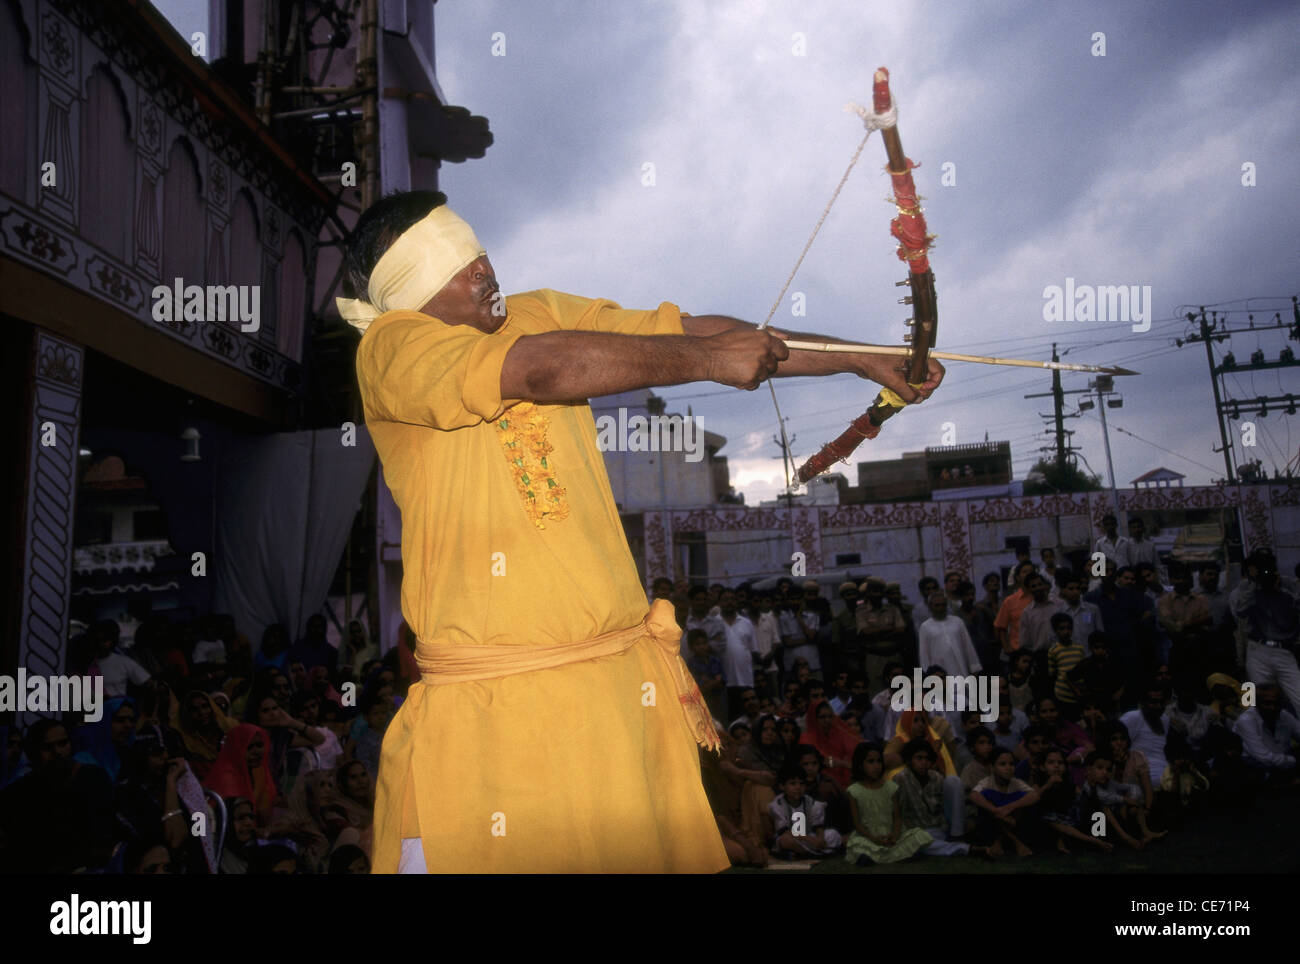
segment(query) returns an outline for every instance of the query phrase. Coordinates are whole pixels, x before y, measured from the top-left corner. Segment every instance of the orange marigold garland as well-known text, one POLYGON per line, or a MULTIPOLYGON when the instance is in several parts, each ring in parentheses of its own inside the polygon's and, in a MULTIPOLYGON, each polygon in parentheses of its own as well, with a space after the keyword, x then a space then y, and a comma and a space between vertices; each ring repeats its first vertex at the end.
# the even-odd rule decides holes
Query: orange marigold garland
POLYGON ((526 510, 536 527, 545 530, 545 521, 559 521, 568 517, 569 509, 566 499, 566 489, 559 485, 548 457, 554 451, 547 438, 549 419, 531 402, 520 402, 511 408, 497 423, 499 437, 526 510))

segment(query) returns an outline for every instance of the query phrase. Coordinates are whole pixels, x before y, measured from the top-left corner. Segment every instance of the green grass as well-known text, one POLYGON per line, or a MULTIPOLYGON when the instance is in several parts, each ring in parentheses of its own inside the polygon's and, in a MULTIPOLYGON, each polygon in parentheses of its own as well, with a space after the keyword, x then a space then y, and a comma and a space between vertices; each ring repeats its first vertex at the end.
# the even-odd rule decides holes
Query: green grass
MULTIPOLYGON (((994 861, 965 857, 939 858, 916 857, 902 863, 859 868, 840 858, 821 861, 806 872, 890 875, 925 874, 1165 874, 1294 873, 1300 870, 1300 809, 1296 794, 1261 796, 1242 817, 1213 812, 1188 821, 1181 831, 1175 831, 1139 853, 1119 845, 1111 855, 1081 852, 1083 845, 1071 843, 1072 856, 1044 851, 1023 859, 1010 854, 994 861)), ((798 875, 798 870, 773 871, 734 867, 730 872, 798 875)))

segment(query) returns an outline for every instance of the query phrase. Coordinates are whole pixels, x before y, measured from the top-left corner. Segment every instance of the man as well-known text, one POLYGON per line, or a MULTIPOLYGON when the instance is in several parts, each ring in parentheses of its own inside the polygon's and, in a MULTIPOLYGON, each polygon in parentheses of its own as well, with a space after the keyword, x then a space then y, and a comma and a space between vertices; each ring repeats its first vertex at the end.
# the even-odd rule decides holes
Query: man
POLYGON ((1058 570, 1061 586, 1060 591, 1061 611, 1072 618, 1074 641, 1083 647, 1086 656, 1091 654, 1090 640, 1092 633, 1105 630, 1100 610, 1095 604, 1086 601, 1082 598, 1086 582, 1082 577, 1072 573, 1058 570))
POLYGON ((1136 568, 1139 563, 1147 563, 1158 570, 1159 562, 1155 544, 1145 536, 1145 523, 1140 517, 1129 518, 1128 528, 1130 537, 1124 550, 1126 557, 1123 564, 1136 568))
POLYGON ((829 701, 836 715, 842 717, 850 702, 851 696, 849 681, 850 673, 846 670, 838 670, 832 678, 832 692, 829 701))
POLYGON ((1040 550, 1040 557, 1043 575, 1049 585, 1049 595, 1052 601, 1057 601, 1058 595, 1057 565, 1054 548, 1045 547, 1040 550))
POLYGON ((1019 649, 1020 618, 1023 613, 1033 602, 1033 597, 1026 587, 1028 576, 1035 571, 1035 566, 1031 561, 1025 560, 1014 569, 1012 575, 1012 583, 1015 588, 1001 603, 994 624, 1001 650, 1001 659, 1005 662, 1015 650, 1019 649))
POLYGON ((1192 578, 1184 566, 1171 564, 1170 573, 1174 591, 1161 594, 1156 603, 1159 624, 1170 640, 1169 667, 1181 684, 1193 680, 1199 683, 1205 679, 1208 671, 1208 655, 1205 649, 1205 635, 1212 622, 1209 606, 1204 597, 1191 594, 1192 578))
POLYGON ((1267 781, 1295 781, 1297 774, 1294 741, 1300 737, 1300 724, 1292 713, 1280 708, 1280 688, 1273 683, 1264 683, 1256 689, 1257 704, 1247 709, 1235 722, 1233 730, 1242 740, 1243 757, 1247 766, 1267 781))
POLYGON ((918 597, 921 602, 923 611, 916 623, 918 627, 930 617, 928 601, 932 593, 939 589, 939 583, 934 577, 924 576, 918 581, 918 597))
POLYGON ((801 618, 806 621, 815 634, 815 642, 818 652, 816 667, 822 671, 828 671, 834 668, 831 641, 832 610, 830 601, 820 595, 820 585, 814 580, 806 580, 802 585, 801 618))
POLYGON ((998 634, 994 624, 1001 605, 1002 577, 1000 572, 991 572, 986 574, 981 583, 985 592, 984 598, 975 603, 975 613, 972 623, 972 638, 983 663, 991 668, 997 665, 1001 648, 998 634))
POLYGON ((761 716, 760 707, 760 701, 755 690, 750 687, 742 689, 739 695, 739 705, 741 712, 728 726, 729 731, 739 724, 747 726, 751 734, 757 731, 759 720, 761 716))
POLYGON ((1159 601, 1170 593, 1170 589, 1164 585, 1155 566, 1147 562, 1138 562, 1132 567, 1134 572, 1135 588, 1143 593, 1150 602, 1153 610, 1158 615, 1152 631, 1155 648, 1154 657, 1157 663, 1168 664, 1171 642, 1158 620, 1159 601))
POLYGON ((969 677, 982 672, 982 666, 962 619, 949 616, 947 596, 941 591, 934 590, 929 597, 930 618, 922 623, 918 631, 919 637, 918 651, 920 667, 942 666, 947 675, 969 677))
POLYGON ((972 582, 962 579, 955 585, 953 593, 949 595, 950 611, 961 619, 974 644, 976 637, 976 622, 978 614, 976 607, 976 589, 972 582))
POLYGON ((798 660, 803 660, 813 672, 819 672, 821 668, 820 648, 818 644, 822 615, 816 606, 806 606, 803 591, 791 584, 786 587, 784 599, 778 614, 782 645, 782 680, 789 680, 798 660))
POLYGON ((1025 580, 1025 587, 1032 600, 1021 614, 1018 641, 1020 650, 1032 652, 1040 669, 1045 668, 1046 653, 1057 641, 1051 622, 1051 617, 1063 610, 1063 604, 1049 600, 1049 587, 1046 579, 1035 571, 1030 571, 1025 580))
POLYGON ((866 582, 866 596, 864 604, 856 608, 857 629, 863 640, 864 652, 864 670, 868 678, 868 686, 873 692, 888 686, 889 678, 885 674, 889 664, 897 660, 902 648, 902 634, 905 628, 905 623, 901 612, 885 599, 886 582, 870 577, 866 582))
POLYGON ((955 611, 959 603, 958 592, 958 588, 964 579, 963 573, 955 570, 945 572, 944 583, 944 590, 949 599, 950 611, 955 611))
POLYGON ((420 677, 385 734, 376 798, 373 867, 376 872, 718 871, 730 865, 699 777, 698 743, 714 749, 719 739, 680 655, 680 630, 667 603, 658 600, 649 610, 610 490, 588 397, 709 379, 749 391, 770 377, 854 372, 881 382, 910 403, 930 395, 943 376, 937 363, 915 391, 886 356, 788 351, 781 336, 724 316, 684 317, 670 302, 644 312, 547 290, 502 298, 490 261, 471 228, 430 191, 384 197, 360 216, 346 251, 349 280, 361 299, 339 301, 343 317, 365 331, 357 350, 357 374, 365 419, 403 522, 403 613, 416 638, 420 677), (599 789, 587 778, 599 766, 599 789))
POLYGON ((1096 540, 1094 548, 1096 552, 1102 553, 1106 559, 1112 560, 1117 567, 1129 564, 1127 551, 1129 539, 1118 535, 1117 520, 1113 514, 1106 514, 1099 524, 1103 534, 1096 540))
POLYGON ((778 691, 779 659, 782 647, 780 626, 777 614, 773 609, 773 598, 771 592, 760 592, 754 597, 757 616, 755 627, 757 650, 756 686, 763 690, 763 696, 774 696, 778 691))
POLYGON ((88 641, 93 648, 95 658, 90 669, 90 675, 101 675, 104 680, 104 698, 127 696, 128 685, 141 686, 148 682, 150 675, 142 666, 130 657, 116 651, 120 634, 118 624, 110 619, 95 621, 88 630, 88 641))
POLYGON ((914 618, 915 607, 904 599, 901 588, 901 584, 894 582, 886 583, 885 598, 886 602, 896 607, 902 615, 904 623, 903 631, 898 635, 905 659, 914 660, 916 652, 916 624, 914 618))
POLYGON ((332 666, 336 664, 338 656, 336 648, 328 642, 326 631, 326 622, 323 615, 315 614, 307 619, 305 635, 290 650, 289 661, 301 661, 307 671, 318 665, 332 666))
POLYGON ((1134 578, 1133 570, 1127 567, 1118 570, 1114 563, 1107 558, 1106 573, 1099 588, 1083 597, 1098 607, 1111 643, 1110 662, 1123 676, 1125 684, 1124 703, 1130 705, 1139 697, 1144 674, 1151 661, 1148 651, 1154 619, 1152 604, 1148 597, 1133 588, 1134 578))
POLYGON ((1166 766, 1165 747, 1169 731, 1167 706, 1169 693, 1161 687, 1153 684, 1148 686, 1143 694, 1138 708, 1121 715, 1120 722, 1128 729, 1132 749, 1141 752, 1147 760, 1153 786, 1159 786, 1166 766))
POLYGON ((728 714, 737 713, 742 706, 742 694, 746 691, 753 692, 754 680, 754 657, 758 647, 753 623, 744 615, 739 612, 736 594, 733 590, 724 589, 719 598, 720 612, 725 631, 725 648, 722 658, 723 672, 727 688, 728 714))
POLYGON ((863 640, 857 629, 856 609, 862 604, 859 588, 853 581, 846 581, 839 586, 838 592, 844 607, 833 619, 831 625, 831 649, 833 657, 833 664, 837 671, 862 672, 864 664, 863 640))
POLYGON ((1195 594, 1206 600, 1211 617, 1211 624, 1205 633, 1207 664, 1214 672, 1233 673, 1237 666, 1244 664, 1244 638, 1242 644, 1242 652, 1238 655, 1236 647, 1236 625, 1231 613, 1228 592, 1219 586, 1221 572, 1218 564, 1210 563, 1202 567, 1197 579, 1195 594))
POLYGON ((710 612, 711 607, 708 590, 704 585, 697 585, 690 589, 688 614, 682 634, 681 648, 684 659, 689 655, 687 636, 692 629, 700 629, 705 632, 713 655, 721 659, 725 651, 726 643, 725 628, 719 615, 710 612))
POLYGON ((1247 640, 1245 658, 1246 676, 1258 686, 1265 683, 1277 683, 1293 708, 1300 709, 1300 668, 1297 664, 1297 650, 1300 646, 1300 602, 1289 588, 1281 583, 1274 554, 1266 548, 1254 551, 1246 561, 1244 579, 1230 595, 1233 615, 1242 626, 1247 640))

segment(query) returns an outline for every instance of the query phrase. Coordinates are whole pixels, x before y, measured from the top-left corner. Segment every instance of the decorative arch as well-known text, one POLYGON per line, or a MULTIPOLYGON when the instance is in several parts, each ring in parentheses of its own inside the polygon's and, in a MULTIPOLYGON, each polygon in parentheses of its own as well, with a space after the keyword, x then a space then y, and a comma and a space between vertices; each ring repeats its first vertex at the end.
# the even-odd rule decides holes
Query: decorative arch
POLYGON ((0 80, 4 94, 0 99, 0 190, 16 198, 27 199, 30 157, 35 139, 37 68, 29 53, 31 34, 16 0, 6 0, 0 7, 0 80))
POLYGON ((261 227, 253 197, 248 188, 241 188, 234 194, 228 231, 230 242, 229 279, 214 279, 214 283, 245 285, 257 285, 262 283, 262 260, 261 227))
POLYGON ((296 362, 301 361, 303 346, 303 329, 307 308, 306 257, 307 249, 298 231, 291 229, 286 235, 283 254, 280 263, 277 297, 277 351, 296 362))
POLYGON ((178 276, 186 284, 205 284, 204 257, 204 241, 206 237, 206 212, 202 196, 202 183, 198 158, 188 138, 182 135, 174 140, 167 156, 167 166, 163 181, 163 222, 162 279, 168 285, 178 276))
POLYGON ((135 147, 132 139, 129 103, 120 81, 110 67, 101 63, 91 71, 86 81, 82 112, 80 152, 81 189, 79 195, 79 230, 82 235, 123 262, 131 261, 136 165, 135 147))

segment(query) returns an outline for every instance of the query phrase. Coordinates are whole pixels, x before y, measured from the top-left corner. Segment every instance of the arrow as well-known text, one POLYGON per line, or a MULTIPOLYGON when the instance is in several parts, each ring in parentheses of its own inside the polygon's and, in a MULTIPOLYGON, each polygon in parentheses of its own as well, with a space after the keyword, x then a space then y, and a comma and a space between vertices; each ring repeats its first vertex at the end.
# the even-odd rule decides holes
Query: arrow
MULTIPOLYGON (((1121 376, 1136 375, 1140 373, 1123 367, 1094 365, 983 356, 931 350, 929 354, 933 357, 943 360, 987 364, 1107 374, 1121 376)), ((792 350, 908 356, 912 350, 905 346, 891 346, 851 343, 846 342, 830 343, 785 340, 786 347, 792 350)))

